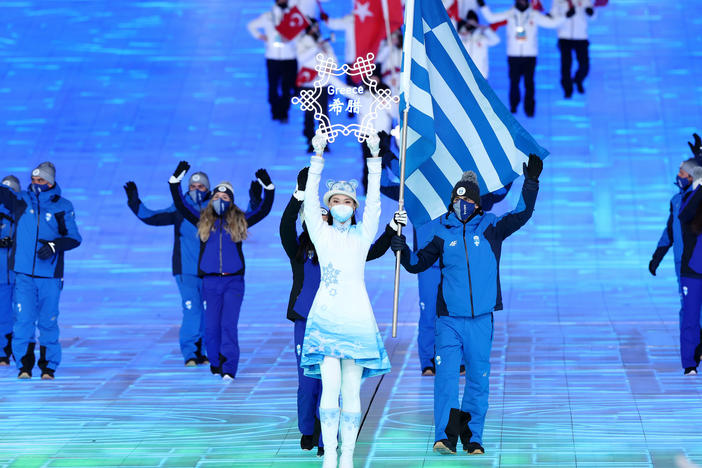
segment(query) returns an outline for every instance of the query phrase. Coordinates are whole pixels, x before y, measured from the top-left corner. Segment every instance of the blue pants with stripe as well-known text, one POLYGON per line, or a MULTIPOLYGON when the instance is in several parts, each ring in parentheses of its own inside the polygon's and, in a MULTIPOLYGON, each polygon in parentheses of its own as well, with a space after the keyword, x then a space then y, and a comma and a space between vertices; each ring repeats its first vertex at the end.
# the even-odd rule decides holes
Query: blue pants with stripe
POLYGON ((436 373, 434 389, 435 442, 449 437, 444 433, 449 420, 450 409, 455 408, 470 414, 469 427, 472 433, 471 442, 482 443, 483 428, 488 406, 490 363, 490 356, 493 334, 493 314, 484 314, 474 318, 442 316, 436 319, 436 373), (466 385, 462 400, 459 407, 459 386, 460 366, 463 360, 466 364, 466 385))
POLYGON ((294 325, 294 335, 295 353, 297 364, 298 380, 297 401, 298 427, 301 434, 306 435, 312 435, 315 427, 315 419, 318 418, 318 411, 322 388, 320 379, 305 376, 304 371, 300 366, 301 354, 306 326, 306 320, 297 319, 294 325))
POLYGON ((180 348, 185 361, 192 359, 196 359, 197 343, 204 336, 204 311, 202 293, 202 279, 195 275, 180 274, 174 277, 178 286, 182 301, 182 308, 183 314, 179 337, 180 348))
POLYGON ((13 353, 17 361, 18 368, 22 367, 21 359, 26 353, 29 343, 34 341, 37 328, 39 332, 38 340, 41 346, 46 349, 46 365, 49 369, 56 370, 61 360, 61 348, 59 342, 59 328, 58 324, 59 306, 59 300, 62 287, 62 279, 54 278, 38 278, 18 273, 15 280, 14 299, 14 306, 16 319, 13 329, 13 353))
POLYGON ((682 317, 680 323, 680 342, 681 362, 683 368, 696 367, 698 364, 695 358, 696 349, 700 344, 700 310, 702 307, 702 279, 685 277, 683 276, 681 280, 683 303, 682 317))

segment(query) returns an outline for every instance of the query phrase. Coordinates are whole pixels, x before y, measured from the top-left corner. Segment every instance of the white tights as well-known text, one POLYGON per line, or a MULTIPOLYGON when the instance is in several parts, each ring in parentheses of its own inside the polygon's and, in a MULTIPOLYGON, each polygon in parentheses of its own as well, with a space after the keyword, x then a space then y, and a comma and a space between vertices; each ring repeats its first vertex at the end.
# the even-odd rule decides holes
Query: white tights
POLYGON ((322 385, 322 392, 320 404, 320 408, 338 408, 339 402, 339 395, 341 395, 343 411, 351 413, 358 413, 361 411, 360 396, 360 390, 363 367, 356 364, 354 359, 341 359, 325 356, 320 366, 322 385))

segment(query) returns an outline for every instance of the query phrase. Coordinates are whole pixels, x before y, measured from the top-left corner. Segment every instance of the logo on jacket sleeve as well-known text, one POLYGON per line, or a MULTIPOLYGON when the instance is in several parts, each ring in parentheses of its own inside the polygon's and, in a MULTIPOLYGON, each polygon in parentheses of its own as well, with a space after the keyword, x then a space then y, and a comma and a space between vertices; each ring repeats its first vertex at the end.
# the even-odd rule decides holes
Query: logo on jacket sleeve
POLYGON ((474 237, 473 235, 473 242, 476 247, 479 246, 480 242, 480 240, 479 236, 475 235, 474 237))
POLYGON ((48 223, 51 220, 52 216, 52 214, 47 212, 45 215, 45 219, 48 223))
POLYGON ((457 241, 455 240, 454 240, 448 245, 451 247, 453 247, 457 245, 457 241))
POLYGON ((441 356, 439 355, 437 355, 435 359, 436 364, 437 366, 441 365, 441 356))

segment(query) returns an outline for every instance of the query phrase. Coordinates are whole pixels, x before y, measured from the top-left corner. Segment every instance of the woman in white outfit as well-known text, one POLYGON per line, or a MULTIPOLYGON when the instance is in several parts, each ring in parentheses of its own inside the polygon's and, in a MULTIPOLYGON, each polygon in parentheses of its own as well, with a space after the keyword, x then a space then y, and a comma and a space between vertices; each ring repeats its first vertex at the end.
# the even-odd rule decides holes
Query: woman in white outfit
POLYGON ((381 206, 380 199, 381 160, 379 156, 379 138, 374 134, 367 140, 373 157, 367 159, 369 183, 362 223, 355 224, 355 210, 359 207, 355 191, 357 181, 330 181, 323 201, 329 206, 333 222, 332 226, 321 219, 318 189, 324 162, 322 157, 327 138, 319 131, 312 141, 316 155, 311 157, 304 208, 304 215, 309 235, 316 248, 321 268, 321 282, 309 314, 300 364, 307 376, 322 378, 322 394, 320 404, 320 417, 323 439, 325 443, 324 468, 337 467, 337 435, 340 429, 342 442, 339 468, 353 467, 353 453, 361 419, 360 388, 362 378, 387 373, 390 369, 390 363, 377 327, 365 285, 364 274, 367 254, 378 229, 381 206), (343 404, 341 413, 339 407, 340 392, 343 404))

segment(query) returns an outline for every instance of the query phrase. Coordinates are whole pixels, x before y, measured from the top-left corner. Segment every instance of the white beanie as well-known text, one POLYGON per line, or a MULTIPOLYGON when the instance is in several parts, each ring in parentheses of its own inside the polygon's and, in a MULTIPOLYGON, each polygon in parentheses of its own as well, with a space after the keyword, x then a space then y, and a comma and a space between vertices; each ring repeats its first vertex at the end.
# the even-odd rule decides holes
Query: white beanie
POLYGON ((327 186, 328 190, 325 194, 323 198, 324 203, 329 207, 329 200, 335 195, 344 195, 352 199, 357 207, 360 205, 356 196, 356 189, 359 183, 354 179, 347 181, 339 180, 341 181, 335 181, 331 179, 327 181, 327 186))

